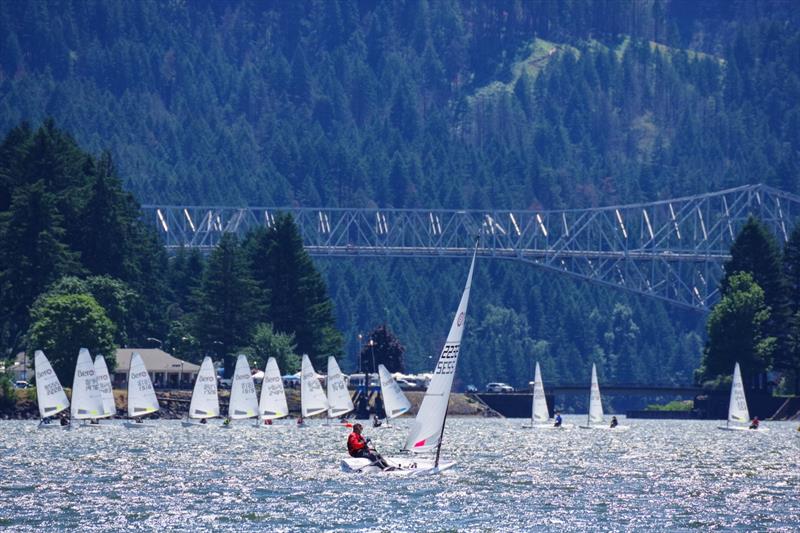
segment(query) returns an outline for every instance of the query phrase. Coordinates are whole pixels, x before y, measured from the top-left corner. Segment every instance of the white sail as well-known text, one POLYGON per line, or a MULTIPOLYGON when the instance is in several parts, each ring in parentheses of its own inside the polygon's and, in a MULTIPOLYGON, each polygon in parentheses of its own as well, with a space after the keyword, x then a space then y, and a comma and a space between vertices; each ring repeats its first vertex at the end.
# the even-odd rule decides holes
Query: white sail
POLYGON ((728 416, 728 423, 737 423, 741 424, 750 422, 749 412, 746 400, 740 369, 739 363, 737 362, 734 369, 728 416))
POLYGON ((546 401, 545 393, 542 381, 539 363, 537 362, 535 366, 534 388, 532 402, 532 423, 538 423, 540 424, 549 422, 549 413, 546 401))
POLYGON ((229 407, 229 418, 234 419, 244 419, 258 416, 258 402, 254 382, 249 364, 245 355, 240 354, 237 359, 231 386, 231 391, 229 407))
POLYGON ((475 253, 472 260, 464 290, 447 338, 434 371, 433 377, 423 399, 420 409, 405 442, 404 449, 417 452, 434 450, 440 442, 444 427, 451 389, 463 334, 475 261, 475 253))
POLYGON ((220 413, 217 385, 217 379, 211 358, 206 356, 202 363, 195 382, 189 412, 189 417, 198 419, 218 417, 220 413))
POLYGON ((387 419, 391 419, 402 415, 410 410, 411 404, 398 385, 386 367, 382 364, 378 366, 381 385, 381 392, 387 419))
POLYGON ((135 351, 131 357, 128 378, 128 416, 132 418, 149 414, 159 410, 159 404, 148 372, 140 354, 135 351))
POLYGON ((592 373, 590 396, 588 420, 589 425, 602 423, 604 414, 603 411, 595 364, 593 364, 592 373))
POLYGON ((265 369, 260 398, 259 411, 262 419, 277 419, 288 415, 288 406, 284 389, 283 382, 275 357, 270 357, 268 361, 265 369))
POLYGON ((41 418, 51 417, 68 408, 70 404, 57 376, 45 355, 42 351, 38 350, 35 353, 35 361, 36 389, 38 402, 41 418))
POLYGON ((101 354, 95 357, 94 366, 103 408, 102 418, 110 417, 116 415, 116 406, 114 398, 112 385, 105 360, 101 354))
POLYGON ((328 402, 323 391, 312 364, 307 355, 303 353, 301 372, 301 411, 304 418, 324 412, 328 409, 328 402))
POLYGON ((84 348, 80 348, 74 376, 72 392, 71 418, 76 420, 87 419, 92 419, 101 417, 103 412, 102 402, 94 367, 89 351, 84 348))
POLYGON ((333 418, 341 416, 353 410, 354 406, 345 382, 344 377, 334 357, 330 355, 328 359, 327 376, 327 395, 329 404, 328 413, 328 417, 333 418))

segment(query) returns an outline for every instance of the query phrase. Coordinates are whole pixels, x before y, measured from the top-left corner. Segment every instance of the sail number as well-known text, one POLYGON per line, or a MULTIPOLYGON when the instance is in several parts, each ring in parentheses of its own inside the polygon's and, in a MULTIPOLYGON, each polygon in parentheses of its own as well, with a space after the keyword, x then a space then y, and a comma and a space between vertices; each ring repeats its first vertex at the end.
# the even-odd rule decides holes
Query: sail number
POLYGON ((446 344, 439 359, 438 363, 434 372, 434 374, 444 374, 442 375, 454 374, 459 352, 460 344, 446 344))

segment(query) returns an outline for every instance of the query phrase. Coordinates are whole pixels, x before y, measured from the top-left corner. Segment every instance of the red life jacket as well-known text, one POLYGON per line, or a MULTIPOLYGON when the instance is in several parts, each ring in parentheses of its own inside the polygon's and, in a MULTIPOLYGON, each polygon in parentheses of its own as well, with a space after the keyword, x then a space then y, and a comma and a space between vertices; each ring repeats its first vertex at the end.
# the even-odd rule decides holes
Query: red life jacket
POLYGON ((349 454, 355 457, 360 450, 366 449, 367 445, 364 437, 354 432, 349 435, 347 445, 349 454))

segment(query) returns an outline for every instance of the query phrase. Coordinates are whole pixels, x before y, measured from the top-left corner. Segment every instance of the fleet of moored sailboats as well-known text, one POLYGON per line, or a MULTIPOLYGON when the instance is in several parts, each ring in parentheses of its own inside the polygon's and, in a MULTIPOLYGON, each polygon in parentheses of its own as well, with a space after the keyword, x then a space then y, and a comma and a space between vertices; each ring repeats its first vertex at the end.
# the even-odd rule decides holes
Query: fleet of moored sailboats
MULTIPOLYGON (((403 450, 409 455, 384 459, 394 468, 384 470, 364 457, 348 457, 341 460, 342 470, 350 472, 384 472, 403 475, 441 472, 453 466, 454 461, 442 461, 440 457, 451 390, 463 335, 476 254, 473 255, 466 283, 446 341, 417 415, 412 423, 403 450), (429 453, 428 459, 414 454, 429 453)), ((64 421, 52 423, 54 418, 71 406, 69 427, 100 427, 99 419, 114 417, 117 411, 105 358, 98 356, 93 363, 88 350, 81 349, 77 360, 70 403, 44 352, 35 351, 35 364, 38 402, 41 418, 40 428, 64 427, 64 421)), ((289 411, 282 380, 276 360, 270 357, 266 365, 259 400, 247 357, 240 355, 237 360, 232 383, 228 414, 223 426, 229 428, 231 421, 257 418, 256 425, 269 425, 274 420, 288 416, 289 411)), ((325 413, 328 420, 346 415, 355 409, 342 373, 334 357, 328 359, 327 396, 307 354, 303 355, 301 369, 301 415, 298 426, 307 418, 325 413)), ((128 398, 126 428, 148 427, 141 417, 157 412, 160 407, 148 372, 140 355, 133 352, 128 377, 128 398)), ((181 421, 184 427, 207 426, 207 421, 221 416, 216 373, 211 359, 206 356, 201 365, 195 383, 187 418, 181 421)), ((379 375, 387 422, 409 411, 411 404, 386 368, 380 364, 379 375)), ((538 361, 535 372, 530 425, 523 426, 532 429, 566 429, 572 425, 551 422, 538 361)), ((744 430, 750 421, 738 362, 734 369, 728 420, 725 430, 744 430)), ((592 370, 587 423, 580 428, 624 431, 629 427, 616 424, 616 418, 610 426, 605 423, 596 369, 594 364, 592 370)))

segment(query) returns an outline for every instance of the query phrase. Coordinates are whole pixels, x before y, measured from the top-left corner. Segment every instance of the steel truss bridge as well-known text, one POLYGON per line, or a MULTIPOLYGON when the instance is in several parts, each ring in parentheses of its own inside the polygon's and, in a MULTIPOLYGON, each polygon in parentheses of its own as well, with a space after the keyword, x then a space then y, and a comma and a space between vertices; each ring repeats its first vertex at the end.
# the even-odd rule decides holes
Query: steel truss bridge
POLYGON ((520 261, 572 276, 650 296, 699 311, 708 311, 719 298, 718 288, 734 237, 750 216, 759 217, 774 233, 781 243, 786 241, 800 215, 800 197, 763 185, 749 185, 711 193, 653 202, 597 208, 560 210, 462 210, 436 209, 218 207, 178 205, 144 205, 144 219, 154 226, 168 249, 186 248, 213 249, 225 232, 242 236, 254 227, 272 227, 279 213, 292 213, 307 251, 314 256, 461 257, 470 255, 477 237, 480 256, 520 261))

